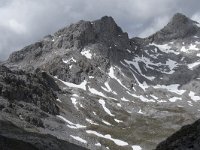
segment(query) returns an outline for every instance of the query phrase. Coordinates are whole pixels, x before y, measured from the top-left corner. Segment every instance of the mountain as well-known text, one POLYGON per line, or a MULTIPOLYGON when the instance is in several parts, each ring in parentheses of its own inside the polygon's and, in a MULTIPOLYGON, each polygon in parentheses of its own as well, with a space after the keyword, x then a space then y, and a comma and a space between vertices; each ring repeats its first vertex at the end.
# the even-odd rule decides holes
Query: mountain
POLYGON ((0 104, 1 116, 18 127, 27 131, 38 132, 41 134, 49 134, 56 137, 61 140, 67 141, 93 150, 103 149, 138 150, 145 150, 154 149, 158 143, 165 139, 184 125, 191 123, 199 118, 200 84, 200 74, 199 70, 200 64, 200 25, 196 22, 183 15, 178 13, 170 21, 164 28, 152 35, 146 38, 140 38, 136 37, 132 38, 117 25, 112 17, 105 16, 98 20, 94 21, 80 21, 56 32, 52 35, 45 36, 42 40, 37 42, 11 54, 8 60, 2 63, 0 74, 0 104))

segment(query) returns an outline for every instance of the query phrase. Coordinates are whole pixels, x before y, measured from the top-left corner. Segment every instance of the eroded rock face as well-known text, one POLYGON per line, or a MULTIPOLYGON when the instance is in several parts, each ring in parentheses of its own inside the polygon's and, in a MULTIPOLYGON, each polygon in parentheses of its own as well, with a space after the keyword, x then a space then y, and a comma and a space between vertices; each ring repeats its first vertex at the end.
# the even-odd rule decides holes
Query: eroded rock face
POLYGON ((58 86, 55 83, 53 79, 44 72, 39 72, 39 70, 36 74, 26 73, 23 71, 17 70, 19 71, 12 71, 7 68, 4 66, 0 66, 0 96, 4 98, 9 100, 12 103, 17 103, 21 101, 33 104, 38 107, 42 110, 48 113, 53 114, 55 115, 59 113, 59 110, 55 103, 57 97, 54 91, 59 90, 58 86))
POLYGON ((200 120, 199 120, 194 123, 193 124, 184 126, 178 131, 172 135, 164 141, 159 144, 156 149, 157 150, 199 150, 200 146, 200 120))

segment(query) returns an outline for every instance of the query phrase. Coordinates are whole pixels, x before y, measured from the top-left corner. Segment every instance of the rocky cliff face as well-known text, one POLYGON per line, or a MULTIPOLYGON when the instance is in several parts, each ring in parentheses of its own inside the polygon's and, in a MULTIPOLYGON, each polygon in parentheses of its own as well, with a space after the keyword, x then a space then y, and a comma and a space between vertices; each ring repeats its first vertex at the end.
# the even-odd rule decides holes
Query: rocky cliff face
POLYGON ((58 31, 53 35, 48 35, 42 40, 10 55, 9 59, 3 64, 0 79, 0 91, 3 108, 10 106, 9 111, 2 109, 2 118, 7 118, 16 125, 27 130, 35 131, 36 130, 43 134, 47 133, 62 139, 88 148, 94 150, 103 149, 121 149, 119 150, 140 149, 147 150, 155 148, 157 144, 184 125, 190 123, 199 118, 200 84, 199 85, 200 74, 199 70, 200 64, 200 37, 199 33, 200 29, 198 23, 181 14, 176 14, 165 27, 151 36, 146 38, 135 38, 129 39, 128 35, 118 26, 112 18, 107 16, 95 21, 82 21, 64 28, 58 31), (33 116, 29 119, 23 116, 33 116))
POLYGON ((37 74, 33 74, 27 73, 24 72, 19 70, 15 71, 10 70, 4 66, 0 66, 0 95, 1 97, 6 99, 11 103, 16 103, 20 102, 31 103, 37 106, 42 110, 46 112, 54 115, 59 114, 59 110, 57 106, 53 103, 55 102, 57 97, 54 91, 59 91, 59 88, 52 78, 46 73, 44 72, 37 72, 37 74))

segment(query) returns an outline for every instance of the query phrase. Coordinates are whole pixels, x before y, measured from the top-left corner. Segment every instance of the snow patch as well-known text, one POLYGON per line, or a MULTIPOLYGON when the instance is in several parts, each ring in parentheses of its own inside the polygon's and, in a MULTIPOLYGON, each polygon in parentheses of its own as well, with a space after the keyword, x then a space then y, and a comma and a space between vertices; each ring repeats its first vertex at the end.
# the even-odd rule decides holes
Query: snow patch
POLYGON ((82 55, 89 59, 92 59, 92 53, 91 55, 90 50, 84 48, 81 52, 82 55))
MULTIPOLYGON (((150 61, 151 60, 145 57, 135 57, 132 61, 126 60, 124 60, 131 68, 131 64, 132 65, 136 68, 137 72, 145 78, 152 81, 153 80, 156 78, 152 76, 147 76, 144 74, 142 72, 139 65, 140 62, 144 62, 145 65, 149 66, 147 65, 152 65, 152 62, 150 61)), ((146 66, 144 67, 146 70, 146 66)), ((155 65, 154 62, 153 64, 155 65)))
POLYGON ((156 100, 159 100, 157 99, 159 98, 154 95, 149 95, 156 100))
POLYGON ((173 97, 168 100, 171 102, 176 102, 178 100, 182 100, 182 98, 178 97, 173 97))
POLYGON ((100 125, 96 123, 90 119, 86 118, 87 119, 85 120, 91 124, 96 125, 100 125))
POLYGON ((123 97, 123 98, 120 99, 123 101, 128 102, 129 100, 123 97))
POLYGON ((188 68, 191 70, 195 67, 199 65, 200 65, 200 60, 199 62, 195 62, 190 64, 188 64, 188 68))
POLYGON ((138 145, 133 145, 132 148, 134 150, 142 150, 142 148, 138 145))
POLYGON ((82 143, 85 143, 86 145, 87 141, 77 136, 70 135, 72 138, 82 143))
POLYGON ((95 146, 101 147, 101 144, 100 143, 96 143, 95 146))
POLYGON ((116 116, 114 115, 110 112, 110 111, 105 105, 105 101, 102 99, 100 99, 99 102, 102 106, 104 110, 107 114, 111 116, 116 116))
POLYGON ((127 91, 128 94, 136 98, 138 98, 142 101, 145 102, 155 102, 155 100, 153 99, 148 99, 142 95, 139 96, 135 94, 131 93, 127 91))
POLYGON ((57 115, 57 117, 61 119, 67 123, 68 124, 70 125, 67 125, 68 127, 73 129, 86 128, 86 126, 78 124, 75 124, 68 120, 62 116, 61 115, 57 115))
POLYGON ((75 94, 71 95, 74 97, 79 97, 79 95, 75 94))
POLYGON ((185 46, 181 46, 183 47, 179 50, 182 52, 188 52, 188 49, 185 48, 185 46))
POLYGON ((96 112, 93 111, 93 114, 96 116, 97 115, 96 112))
POLYGON ((169 91, 173 93, 175 93, 179 95, 181 95, 187 90, 180 90, 177 88, 181 85, 177 84, 174 84, 170 85, 166 85, 168 86, 164 85, 160 85, 152 86, 156 89, 160 89, 159 88, 168 90, 169 91))
POLYGON ((141 108, 138 112, 140 114, 144 114, 146 113, 142 112, 141 108))
POLYGON ((189 106, 193 106, 192 102, 191 101, 187 101, 189 106))
POLYGON ((196 46, 198 45, 191 44, 189 47, 189 49, 197 51, 199 50, 196 46))
POLYGON ((200 96, 195 96, 195 93, 192 91, 190 91, 189 96, 190 96, 192 100, 196 102, 200 100, 200 96))
POLYGON ((85 90, 86 90, 87 81, 85 80, 80 84, 79 85, 72 83, 63 81, 63 80, 57 78, 57 76, 54 76, 54 78, 58 79, 60 81, 64 84, 69 87, 82 89, 85 90))
POLYGON ((199 51, 199 48, 195 47, 198 45, 191 44, 187 47, 189 48, 187 48, 184 46, 181 47, 180 51, 183 52, 188 53, 192 51, 199 51))
POLYGON ((164 100, 157 100, 157 103, 166 103, 168 101, 164 100))
POLYGON ((102 122, 107 125, 110 126, 112 126, 110 123, 102 119, 102 122))
POLYGON ((93 134, 99 137, 107 139, 113 141, 116 145, 121 146, 127 146, 128 144, 128 143, 121 140, 112 138, 111 135, 108 134, 104 135, 101 134, 95 131, 91 130, 86 130, 86 133, 91 134, 93 134))
POLYGON ((104 84, 106 88, 102 87, 101 87, 104 91, 113 93, 113 94, 117 95, 117 93, 111 89, 111 88, 108 83, 108 82, 108 81, 104 83, 106 84, 104 84))
POLYGON ((132 52, 128 49, 125 49, 130 53, 132 52))
POLYGON ((62 58, 63 63, 68 64, 68 63, 73 61, 74 62, 76 63, 76 61, 72 56, 71 58, 67 60, 63 59, 62 58))
POLYGON ((170 59, 167 60, 166 63, 157 62, 159 63, 154 62, 148 58, 146 57, 141 56, 143 57, 141 57, 137 56, 131 61, 127 60, 123 60, 129 65, 129 67, 133 68, 130 66, 133 65, 136 69, 137 72, 136 73, 143 76, 145 78, 152 81, 153 80, 156 78, 152 76, 152 77, 147 76, 144 74, 142 72, 140 68, 139 63, 143 63, 144 64, 144 68, 148 68, 152 70, 156 70, 163 73, 168 74, 172 74, 176 71, 173 70, 177 67, 178 63, 170 59), (167 68, 169 69, 162 69, 164 68, 168 67, 167 68))
POLYGON ((93 88, 88 87, 88 90, 92 93, 99 96, 107 98, 106 97, 102 92, 100 92, 93 88))
POLYGON ((89 76, 89 79, 94 79, 94 77, 93 76, 89 76))
POLYGON ((180 53, 176 51, 171 49, 171 47, 167 44, 160 45, 153 43, 152 44, 148 44, 150 45, 158 47, 162 52, 167 53, 173 53, 177 55, 180 53))
POLYGON ((60 102, 61 103, 63 102, 59 99, 56 99, 56 101, 60 102))
POLYGON ((122 121, 117 119, 113 119, 116 121, 114 122, 120 123, 124 121, 122 121))
POLYGON ((119 107, 121 107, 123 106, 119 103, 117 103, 118 108, 119 107))
POLYGON ((114 71, 114 67, 111 66, 108 74, 111 78, 115 79, 121 86, 128 90, 130 90, 125 86, 124 86, 120 80, 115 76, 114 71))
POLYGON ((74 105, 74 106, 78 111, 77 103, 78 103, 76 99, 77 98, 72 97, 71 100, 74 105))

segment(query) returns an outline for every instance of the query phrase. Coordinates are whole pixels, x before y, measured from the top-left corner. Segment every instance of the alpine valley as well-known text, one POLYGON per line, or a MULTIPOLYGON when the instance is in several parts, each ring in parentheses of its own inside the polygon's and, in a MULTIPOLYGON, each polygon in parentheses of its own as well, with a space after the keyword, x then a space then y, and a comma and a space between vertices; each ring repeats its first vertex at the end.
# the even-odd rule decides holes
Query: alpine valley
POLYGON ((2 62, 0 66, 0 149, 7 150, 29 150, 83 150, 87 149, 94 150, 150 150, 154 149, 161 150, 187 150, 200 149, 200 121, 196 121, 200 117, 200 24, 177 12, 164 28, 152 35, 146 38, 130 37, 117 25, 112 17, 105 16, 98 20, 92 21, 81 21, 59 30, 52 35, 48 35, 39 41, 11 54, 7 61, 2 62), (182 126, 193 123, 195 121, 194 125, 187 126, 178 131, 182 126))

